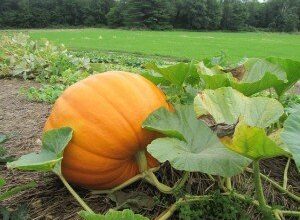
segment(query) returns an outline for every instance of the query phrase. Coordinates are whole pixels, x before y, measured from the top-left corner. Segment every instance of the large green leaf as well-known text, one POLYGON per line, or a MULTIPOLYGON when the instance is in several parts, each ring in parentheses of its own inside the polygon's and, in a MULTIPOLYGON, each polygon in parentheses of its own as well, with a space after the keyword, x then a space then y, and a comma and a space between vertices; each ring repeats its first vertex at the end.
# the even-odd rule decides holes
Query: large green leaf
POLYGON ((149 219, 143 216, 138 214, 134 214, 134 212, 128 209, 124 209, 123 211, 117 211, 110 209, 105 215, 99 214, 93 214, 86 211, 80 211, 79 213, 80 217, 81 217, 86 220, 149 220, 149 219))
POLYGON ((152 82, 156 85, 169 85, 170 83, 169 81, 165 79, 162 75, 156 72, 152 71, 151 72, 147 71, 143 71, 141 74, 142 76, 146 78, 152 82))
POLYGON ((162 163, 168 160, 175 169, 189 171, 201 172, 209 174, 225 176, 227 177, 235 175, 241 172, 251 161, 246 158, 241 156, 229 150, 222 144, 218 138, 205 123, 197 119, 192 106, 175 106, 175 112, 170 112, 162 108, 151 114, 144 123, 142 127, 162 133, 169 137, 155 139, 147 148, 149 153, 162 163))
POLYGON ((42 171, 50 171, 54 168, 55 164, 61 160, 62 160, 62 157, 58 158, 57 158, 55 153, 46 150, 42 150, 40 154, 35 153, 31 153, 26 155, 21 156, 18 160, 8 163, 7 167, 11 169, 16 168, 21 170, 42 171))
POLYGON ((196 96, 194 102, 194 107, 198 118, 204 115, 210 115, 214 118, 217 123, 233 124, 237 122, 240 117, 244 118, 246 124, 253 126, 264 128, 269 126, 273 123, 277 121, 284 111, 283 107, 277 100, 265 97, 256 97, 250 98, 235 90, 230 87, 224 87, 214 90, 205 90, 196 96))
POLYGON ((244 156, 254 160, 257 160, 265 158, 270 158, 283 155, 287 155, 289 154, 280 147, 272 140, 267 136, 265 130, 262 128, 255 127, 251 127, 247 125, 242 121, 237 125, 232 139, 228 137, 223 138, 223 143, 230 149, 244 156))
POLYGON ((242 64, 245 70, 242 76, 240 81, 242 82, 249 83, 255 82, 260 80, 263 79, 264 75, 269 73, 277 77, 277 79, 281 80, 282 81, 286 81, 287 77, 285 72, 279 65, 271 63, 266 60, 257 58, 249 58, 242 64))
POLYGON ((293 156, 293 160, 294 159, 298 169, 300 172, 300 110, 299 110, 288 116, 288 117, 284 123, 283 128, 284 126, 284 129, 281 135, 282 140, 293 156))
POLYGON ((32 153, 22 156, 17 160, 7 164, 8 168, 15 168, 23 170, 42 171, 50 171, 54 169, 61 162, 62 158, 63 151, 72 137, 72 129, 67 127, 58 129, 54 129, 45 133, 43 136, 42 144, 42 149, 40 153, 32 153))
POLYGON ((205 83, 205 89, 216 89, 222 87, 231 87, 243 93, 244 95, 249 96, 256 93, 264 90, 270 88, 274 87, 279 95, 280 95, 288 89, 297 82, 300 78, 300 62, 294 61, 288 59, 272 58, 263 59, 255 58, 252 58, 244 60, 246 61, 234 70, 231 70, 232 73, 224 72, 220 72, 220 68, 218 69, 219 71, 215 71, 216 67, 210 68, 206 67, 206 72, 201 61, 199 65, 203 68, 199 68, 200 79, 201 77, 205 83))
MULTIPOLYGON (((189 79, 188 78, 192 77, 193 78, 198 77, 197 71, 195 66, 192 61, 191 63, 180 63, 173 65, 165 67, 159 67, 155 64, 151 63, 145 65, 146 68, 152 70, 161 75, 161 77, 158 75, 151 75, 155 81, 159 80, 163 83, 164 81, 162 80, 166 80, 171 83, 177 86, 182 86, 185 81, 189 79)), ((147 75, 144 76, 147 77, 147 75)))
POLYGON ((278 95, 281 95, 290 88, 299 80, 300 80, 300 62, 288 59, 284 59, 273 57, 271 57, 266 59, 267 61, 278 65, 285 71, 286 75, 287 81, 283 83, 277 84, 274 87, 278 95))

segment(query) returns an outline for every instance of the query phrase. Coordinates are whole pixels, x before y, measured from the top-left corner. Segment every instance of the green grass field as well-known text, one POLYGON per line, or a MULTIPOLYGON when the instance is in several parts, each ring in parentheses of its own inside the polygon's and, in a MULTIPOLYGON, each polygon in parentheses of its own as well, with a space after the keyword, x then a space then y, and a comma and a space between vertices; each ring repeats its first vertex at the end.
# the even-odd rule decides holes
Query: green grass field
POLYGON ((177 31, 133 31, 117 29, 93 28, 85 29, 61 29, 19 30, 28 34, 34 39, 39 39, 46 38, 55 43, 66 45, 69 49, 82 50, 117 51, 117 52, 136 53, 148 55, 154 55, 181 58, 194 59, 200 59, 219 55, 222 51, 233 61, 237 61, 244 57, 266 57, 273 56, 292 59, 296 60, 300 60, 300 34, 275 33, 261 32, 241 32, 237 33, 223 32, 199 32, 177 31))
POLYGON ((93 49, 105 51, 120 51, 125 52, 167 56, 182 58, 196 59, 218 55, 222 51, 226 53, 232 60, 236 61, 244 57, 262 57, 275 56, 300 60, 300 35, 298 34, 251 32, 253 33, 235 33, 213 32, 197 32, 175 31, 133 31, 114 29, 104 29, 75 29, 53 30, 30 30, 29 33, 33 39, 46 38, 56 43, 64 43, 68 48, 77 49, 93 49))

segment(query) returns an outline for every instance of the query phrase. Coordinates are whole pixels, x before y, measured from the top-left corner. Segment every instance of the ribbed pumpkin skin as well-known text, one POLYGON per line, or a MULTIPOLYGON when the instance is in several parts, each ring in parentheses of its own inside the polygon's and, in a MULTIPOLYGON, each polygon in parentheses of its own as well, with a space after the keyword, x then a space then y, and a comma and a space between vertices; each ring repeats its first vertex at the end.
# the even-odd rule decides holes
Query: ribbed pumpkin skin
MULTIPOLYGON (((66 179, 70 182, 88 189, 109 189, 119 185, 139 173, 139 170, 135 158, 135 154, 139 151, 145 149, 148 144, 155 138, 156 134, 145 130, 141 128, 143 122, 151 112, 163 106, 169 108, 164 95, 156 86, 146 79, 139 75, 126 72, 121 72, 117 71, 93 75, 73 85, 66 90, 56 102, 48 119, 45 126, 45 131, 65 126, 71 127, 74 131, 72 140, 66 148, 64 152, 64 157, 62 163, 62 172, 66 179)), ((157 166, 157 161, 147 154, 148 164, 149 167, 157 166)))

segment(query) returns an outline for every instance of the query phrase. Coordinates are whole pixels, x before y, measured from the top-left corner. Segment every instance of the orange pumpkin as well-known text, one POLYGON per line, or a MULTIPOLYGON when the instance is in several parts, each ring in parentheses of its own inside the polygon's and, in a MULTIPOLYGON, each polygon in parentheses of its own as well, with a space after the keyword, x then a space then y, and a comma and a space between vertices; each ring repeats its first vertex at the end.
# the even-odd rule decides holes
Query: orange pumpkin
MULTIPOLYGON (((143 122, 151 112, 163 106, 169 108, 164 95, 156 86, 146 79, 139 75, 131 73, 118 71, 93 75, 69 87, 59 98, 56 102, 48 119, 45 126, 45 131, 61 127, 67 126, 71 127, 74 131, 72 140, 66 148, 64 152, 62 164, 62 172, 65 178, 70 182, 83 187, 91 189, 109 189, 119 185, 138 174, 139 170, 136 158, 137 153, 146 149, 144 148, 158 135, 141 128, 143 122)), ((147 153, 146 154, 148 166, 150 168, 157 166, 158 162, 147 153)))

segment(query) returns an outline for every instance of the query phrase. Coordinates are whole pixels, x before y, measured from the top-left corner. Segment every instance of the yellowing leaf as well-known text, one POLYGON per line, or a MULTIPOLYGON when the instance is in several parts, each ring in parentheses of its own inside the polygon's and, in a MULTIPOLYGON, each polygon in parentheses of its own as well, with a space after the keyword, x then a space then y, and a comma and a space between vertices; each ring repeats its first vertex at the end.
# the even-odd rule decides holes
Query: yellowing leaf
POLYGON ((227 137, 220 140, 230 149, 240 154, 253 160, 257 160, 265 158, 270 158, 283 155, 288 155, 288 153, 281 148, 272 140, 267 136, 264 129, 256 127, 251 127, 247 125, 243 122, 239 122, 239 123, 236 127, 235 132, 232 139, 227 137))

